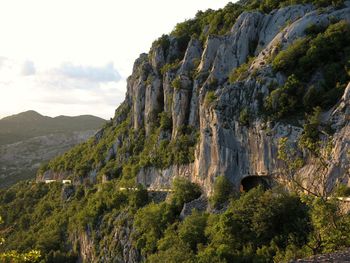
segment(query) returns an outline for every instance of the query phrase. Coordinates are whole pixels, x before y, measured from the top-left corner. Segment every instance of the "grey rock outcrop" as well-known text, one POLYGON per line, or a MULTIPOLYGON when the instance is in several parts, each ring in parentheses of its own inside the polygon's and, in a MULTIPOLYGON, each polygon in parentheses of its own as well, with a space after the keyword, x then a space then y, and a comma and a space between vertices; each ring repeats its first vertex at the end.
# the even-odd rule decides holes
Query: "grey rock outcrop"
MULTIPOLYGON (((151 186, 170 185, 173 178, 180 176, 189 178, 203 187, 207 194, 211 193, 215 177, 222 174, 228 177, 238 190, 242 179, 247 176, 254 175, 266 176, 277 173, 282 166, 277 157, 277 150, 278 142, 281 137, 288 137, 290 141, 295 141, 302 132, 302 124, 268 123, 258 117, 261 107, 262 99, 269 94, 269 84, 274 83, 282 84, 287 80, 285 76, 273 72, 268 60, 275 51, 278 45, 284 49, 296 39, 305 36, 305 29, 312 24, 328 25, 332 19, 342 19, 350 22, 350 10, 347 6, 338 10, 330 8, 324 12, 319 12, 311 5, 296 5, 273 11, 269 14, 264 14, 257 12, 247 12, 240 15, 230 33, 224 36, 209 36, 200 55, 201 48, 197 45, 195 40, 190 41, 187 51, 178 71, 169 70, 158 83, 162 83, 163 103, 159 103, 160 109, 172 114, 172 139, 176 138, 178 130, 182 125, 190 125, 199 129, 200 137, 195 152, 195 162, 185 166, 172 166, 163 170, 157 169, 153 167, 141 169, 138 175, 138 182, 151 186), (248 72, 248 77, 243 81, 230 84, 227 80, 229 73, 240 65, 246 62, 250 55, 257 55, 248 72), (248 108, 252 119, 248 127, 239 123, 239 115, 244 108, 248 108), (197 69, 197 73, 194 78, 188 74, 194 64, 188 63, 199 56, 201 60, 197 69), (204 100, 206 92, 214 89, 216 98, 215 103, 208 105, 204 100), (172 87, 172 81, 177 78, 180 85, 179 89, 172 87)), ((349 138, 347 123, 341 130, 339 125, 334 138, 341 137, 343 146, 335 146, 343 149, 347 147, 344 138, 349 138)), ((143 106, 138 104, 133 112, 134 120, 145 114, 139 111, 143 106)), ((339 117, 334 113, 332 118, 346 118, 347 112, 338 107, 339 117)), ((340 166, 344 165, 344 155, 336 154, 340 166)), ((339 166, 332 168, 333 174, 339 174, 339 166)), ((146 86, 141 82, 134 88, 137 90, 146 86)), ((142 104, 143 100, 138 98, 137 94, 133 97, 142 104)), ((346 92, 341 105, 347 102, 346 92)), ((139 122, 133 128, 140 129, 139 122)), ((136 62, 135 67, 139 67, 136 62)))

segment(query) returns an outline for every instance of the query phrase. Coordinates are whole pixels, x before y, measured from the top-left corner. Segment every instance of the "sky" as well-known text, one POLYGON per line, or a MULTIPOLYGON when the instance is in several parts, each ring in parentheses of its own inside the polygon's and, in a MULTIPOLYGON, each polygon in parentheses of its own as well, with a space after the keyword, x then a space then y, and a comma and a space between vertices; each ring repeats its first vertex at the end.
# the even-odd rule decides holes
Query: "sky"
POLYGON ((163 34, 170 32, 177 23, 193 17, 198 10, 215 9, 221 8, 231 1, 223 0, 128 0, 124 1, 113 0, 0 0, 0 118, 28 110, 35 110, 44 115, 51 116, 65 115, 72 116, 87 114, 95 115, 107 119, 113 117, 115 108, 124 100, 126 89, 126 79, 131 73, 134 60, 142 53, 147 53, 153 41, 163 34))

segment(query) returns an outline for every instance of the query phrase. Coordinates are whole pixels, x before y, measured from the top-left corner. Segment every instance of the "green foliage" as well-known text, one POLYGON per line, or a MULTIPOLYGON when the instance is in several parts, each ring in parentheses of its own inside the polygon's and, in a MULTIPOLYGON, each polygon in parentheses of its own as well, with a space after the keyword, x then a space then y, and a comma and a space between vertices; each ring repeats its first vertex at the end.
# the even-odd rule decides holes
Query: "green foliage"
POLYGON ((161 69, 161 74, 164 75, 166 75, 164 74, 170 71, 174 71, 177 70, 180 66, 181 64, 179 59, 177 59, 172 63, 168 63, 164 65, 161 69))
POLYGON ((335 196, 340 197, 349 197, 350 195, 350 187, 347 186, 343 184, 340 184, 335 190, 335 196))
POLYGON ((319 107, 315 107, 312 115, 307 116, 307 120, 304 126, 303 132, 299 140, 299 144, 304 148, 308 149, 312 149, 313 147, 309 145, 316 144, 319 140, 320 131, 319 131, 321 112, 321 108, 319 107))
POLYGON ((160 128, 163 130, 171 130, 172 128, 172 118, 170 113, 166 112, 162 112, 161 114, 160 112, 160 128))
POLYGON ((338 7, 344 4, 344 0, 282 0, 284 1, 276 0, 253 0, 248 2, 246 8, 252 10, 257 9, 263 12, 268 13, 275 9, 286 6, 290 5, 301 4, 307 4, 311 3, 317 7, 322 7, 333 6, 338 7))
POLYGON ((284 193, 280 193, 276 195, 270 191, 264 192, 260 189, 255 189, 245 194, 238 200, 234 201, 229 209, 217 220, 211 221, 210 226, 207 230, 210 242, 210 245, 201 254, 206 255, 211 254, 211 257, 227 262, 248 260, 249 261, 271 261, 276 252, 276 248, 283 250, 288 244, 293 243, 299 246, 305 242, 308 232, 308 219, 306 206, 302 204, 298 198, 294 196, 290 196, 284 193), (260 253, 262 248, 272 251, 268 253, 260 253), (279 222, 287 222, 282 226, 279 222))
POLYGON ((208 91, 205 96, 204 102, 206 106, 208 106, 212 104, 217 98, 215 94, 215 91, 208 91))
MULTIPOLYGON (((29 262, 33 263, 38 262, 41 257, 41 255, 40 251, 36 250, 32 250, 28 252, 24 253, 20 253, 15 250, 11 250, 11 251, 4 252, 0 252, 0 258, 1 262, 8 263, 14 262, 15 263, 29 262)), ((5 239, 0 236, 0 246, 4 244, 5 240, 5 239)), ((2 218, 0 215, 0 226, 3 222, 2 218)))
MULTIPOLYGON (((341 21, 331 25, 327 28, 320 28, 316 26, 311 26, 307 30, 310 36, 302 39, 298 39, 286 49, 280 52, 274 59, 272 63, 274 70, 283 72, 288 75, 292 74, 294 80, 300 82, 300 85, 306 85, 315 72, 322 72, 323 78, 319 79, 317 84, 306 89, 297 89, 297 94, 292 90, 286 88, 285 86, 272 91, 265 104, 265 109, 277 119, 286 116, 286 114, 294 114, 304 110, 308 112, 318 105, 324 108, 328 108, 336 103, 340 98, 350 78, 348 72, 350 57, 350 25, 345 21, 341 21)), ((288 78, 287 85, 291 78, 288 78)))
POLYGON ((18 252, 13 250, 13 251, 6 252, 4 253, 0 253, 0 258, 1 262, 6 263, 26 263, 24 262, 32 263, 39 262, 39 261, 41 257, 40 251, 34 250, 24 253, 18 253, 18 252))
POLYGON ((208 35, 222 35, 227 33, 232 27, 237 18, 244 10, 242 6, 237 4, 229 3, 222 9, 215 11, 208 9, 206 12, 200 11, 197 13, 194 19, 187 20, 184 22, 177 24, 175 28, 171 34, 179 39, 180 46, 182 47, 186 46, 191 37, 195 37, 200 39, 203 43, 205 41, 208 35), (207 30, 203 30, 207 27, 207 30))
POLYGON ((272 117, 279 119, 294 113, 298 111, 301 105, 298 104, 298 100, 303 93, 304 92, 304 88, 301 82, 297 79, 295 75, 291 75, 287 80, 284 86, 278 88, 272 91, 269 96, 265 99, 264 106, 268 113, 270 113, 272 117))
POLYGON ((241 81, 247 78, 249 74, 249 71, 248 71, 254 59, 253 57, 250 57, 247 62, 234 69, 229 76, 229 82, 232 83, 239 81, 241 81))
POLYGON ((219 176, 215 179, 214 186, 214 192, 211 198, 210 199, 212 205, 217 208, 220 208, 222 204, 223 204, 229 200, 233 193, 233 186, 231 182, 224 176, 219 176))
POLYGON ((244 108, 244 109, 240 111, 239 119, 239 123, 243 126, 248 126, 249 124, 249 118, 250 120, 249 112, 247 108, 244 108))
POLYGON ((315 254, 323 253, 327 253, 347 247, 350 245, 350 236, 349 232, 350 228, 350 219, 349 215, 342 215, 339 209, 339 205, 333 201, 329 202, 321 198, 317 198, 313 199, 307 199, 310 208, 310 216, 313 229, 309 238, 307 245, 312 251, 315 254))
MULTIPOLYGON (((227 211, 219 215, 209 215, 195 211, 180 223, 172 221, 162 233, 160 239, 157 244, 153 243, 153 253, 148 256, 148 262, 163 262, 162 259, 171 262, 178 260, 182 262, 257 262, 288 261, 298 256, 306 256, 312 254, 306 245, 309 241, 309 237, 315 234, 310 226, 313 214, 312 210, 296 196, 279 191, 269 191, 265 192, 261 189, 257 188, 245 194, 239 199, 233 201, 227 211)), ((164 226, 164 222, 157 224, 164 226)))
POLYGON ((29 250, 40 250, 43 262, 76 262, 79 246, 73 245, 75 235, 80 235, 87 229, 93 233, 91 237, 95 244, 94 249, 98 256, 102 249, 114 249, 110 246, 114 237, 114 228, 120 228, 124 223, 132 222, 132 238, 136 247, 140 249, 147 262, 230 262, 257 262, 288 261, 298 256, 307 256, 313 253, 330 252, 350 245, 350 216, 341 214, 336 203, 305 196, 302 202, 297 196, 276 190, 263 191, 260 187, 243 194, 239 199, 232 200, 227 210, 222 214, 208 214, 195 211, 183 221, 179 221, 179 207, 199 196, 200 192, 197 186, 185 180, 176 180, 173 187, 174 192, 168 203, 164 202, 157 204, 153 203, 147 204, 142 200, 147 199, 144 190, 119 192, 115 181, 86 188, 80 185, 80 190, 74 186, 74 193, 68 202, 61 197, 62 184, 41 184, 23 183, 0 193, 0 214, 4 214, 4 225, 0 230, 11 229, 5 232, 6 242, 2 245, 6 251, 15 250, 22 254, 29 250), (127 211, 130 216, 117 224, 113 221, 127 211), (16 198, 4 198, 8 191, 16 193, 16 198), (16 224, 16 228, 9 227, 16 224))
POLYGON ((177 234, 175 229, 174 229, 176 225, 171 226, 165 231, 164 236, 158 243, 158 250, 156 254, 150 255, 147 261, 148 262, 156 263, 157 262, 161 263, 165 262, 176 263, 181 262, 192 263, 196 262, 194 254, 186 243, 182 241, 180 237, 177 234))
POLYGON ((298 59, 303 56, 307 52, 308 48, 308 39, 302 38, 298 38, 300 39, 295 40, 287 49, 280 52, 274 59, 272 63, 273 68, 277 71, 282 71, 288 73, 293 72, 297 67, 298 59))
POLYGON ((172 164, 176 164, 181 165, 190 163, 194 161, 194 150, 197 140, 197 136, 196 132, 193 128, 188 126, 184 126, 179 128, 178 133, 176 139, 170 141, 167 139, 157 140, 159 139, 161 130, 165 130, 166 125, 172 125, 169 119, 165 116, 163 124, 168 121, 168 124, 157 129, 151 134, 150 134, 145 142, 143 150, 140 155, 140 159, 139 166, 144 167, 152 166, 160 168, 166 168, 172 164))
POLYGON ((173 88, 178 90, 181 89, 181 80, 180 76, 176 77, 171 83, 171 84, 173 88))
POLYGON ((170 43, 169 36, 164 34, 162 36, 155 41, 153 42, 152 47, 161 47, 166 55, 167 51, 168 52, 170 45, 170 43))
POLYGON ((175 178, 173 182, 172 188, 173 192, 171 195, 171 202, 174 207, 181 211, 182 208, 184 204, 189 202, 197 198, 201 195, 201 190, 199 186, 198 185, 187 180, 182 178, 175 178))
POLYGON ((179 225, 178 230, 178 234, 180 239, 189 247, 190 247, 193 252, 197 252, 197 246, 200 244, 205 244, 207 240, 207 238, 205 234, 205 229, 207 225, 208 215, 209 214, 204 214, 194 210, 192 214, 189 216, 179 225))
POLYGON ((171 206, 165 203, 157 204, 152 203, 137 211, 135 215, 134 221, 134 225, 136 232, 134 238, 136 241, 136 247, 140 249, 145 256, 156 251, 157 245, 158 240, 162 237, 163 233, 167 226, 175 220, 175 215, 171 206))

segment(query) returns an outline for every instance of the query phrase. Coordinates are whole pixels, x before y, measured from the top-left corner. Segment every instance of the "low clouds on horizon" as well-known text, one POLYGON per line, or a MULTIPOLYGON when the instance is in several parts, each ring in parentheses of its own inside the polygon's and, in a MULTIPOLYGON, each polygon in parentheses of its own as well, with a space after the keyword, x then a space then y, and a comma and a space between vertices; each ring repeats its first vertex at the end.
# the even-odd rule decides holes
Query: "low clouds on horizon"
POLYGON ((74 79, 83 79, 94 82, 117 82, 122 79, 119 73, 114 67, 113 63, 108 63, 107 65, 100 67, 77 65, 67 62, 62 64, 60 68, 57 69, 57 73, 61 74, 74 79))
POLYGON ((0 99, 0 116, 4 116, 26 110, 34 109, 43 114, 52 115, 68 115, 91 114, 106 118, 112 117, 116 108, 120 102, 124 100, 126 85, 126 81, 114 66, 113 63, 107 63, 103 66, 89 65, 78 65, 68 62, 64 62, 56 67, 40 69, 35 63, 35 61, 27 60, 23 62, 19 62, 6 58, 1 58, 0 69, 0 89, 4 95, 0 99))
POLYGON ((34 67, 34 62, 29 60, 26 60, 22 65, 21 71, 21 75, 25 76, 34 75, 36 72, 35 65, 34 67))

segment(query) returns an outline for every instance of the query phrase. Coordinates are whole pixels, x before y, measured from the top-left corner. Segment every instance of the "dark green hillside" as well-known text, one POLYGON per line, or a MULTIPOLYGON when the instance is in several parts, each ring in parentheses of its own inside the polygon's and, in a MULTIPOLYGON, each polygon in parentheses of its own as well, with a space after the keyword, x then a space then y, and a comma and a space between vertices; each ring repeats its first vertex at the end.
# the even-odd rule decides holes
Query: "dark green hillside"
POLYGON ((300 197, 276 190, 266 192, 258 188, 231 200, 227 211, 219 215, 200 212, 195 212, 181 222, 179 215, 179 210, 184 203, 198 197, 198 187, 186 181, 175 181, 170 201, 157 203, 148 201, 146 190, 132 191, 120 191, 116 180, 106 184, 87 187, 79 186, 74 187, 68 186, 63 187, 60 183, 49 184, 25 182, 20 183, 7 190, 0 191, 0 209, 4 222, 1 231, 6 240, 0 251, 8 251, 13 249, 23 252, 33 249, 41 251, 41 262, 76 262, 79 258, 82 241, 88 228, 96 257, 104 256, 107 248, 113 256, 108 261, 123 255, 114 234, 114 228, 121 229, 134 221, 134 229, 131 234, 131 244, 140 250, 142 255, 148 258, 150 262, 270 262, 284 262, 289 259, 342 248, 350 245, 350 216, 339 216, 336 203, 328 203, 318 199, 300 197))
POLYGON ((90 115, 76 116, 77 117, 60 116, 53 118, 42 115, 34 111, 29 111, 6 117, 0 120, 0 145, 8 144, 31 138, 54 133, 62 133, 89 130, 95 130, 101 127, 106 120, 90 115))

